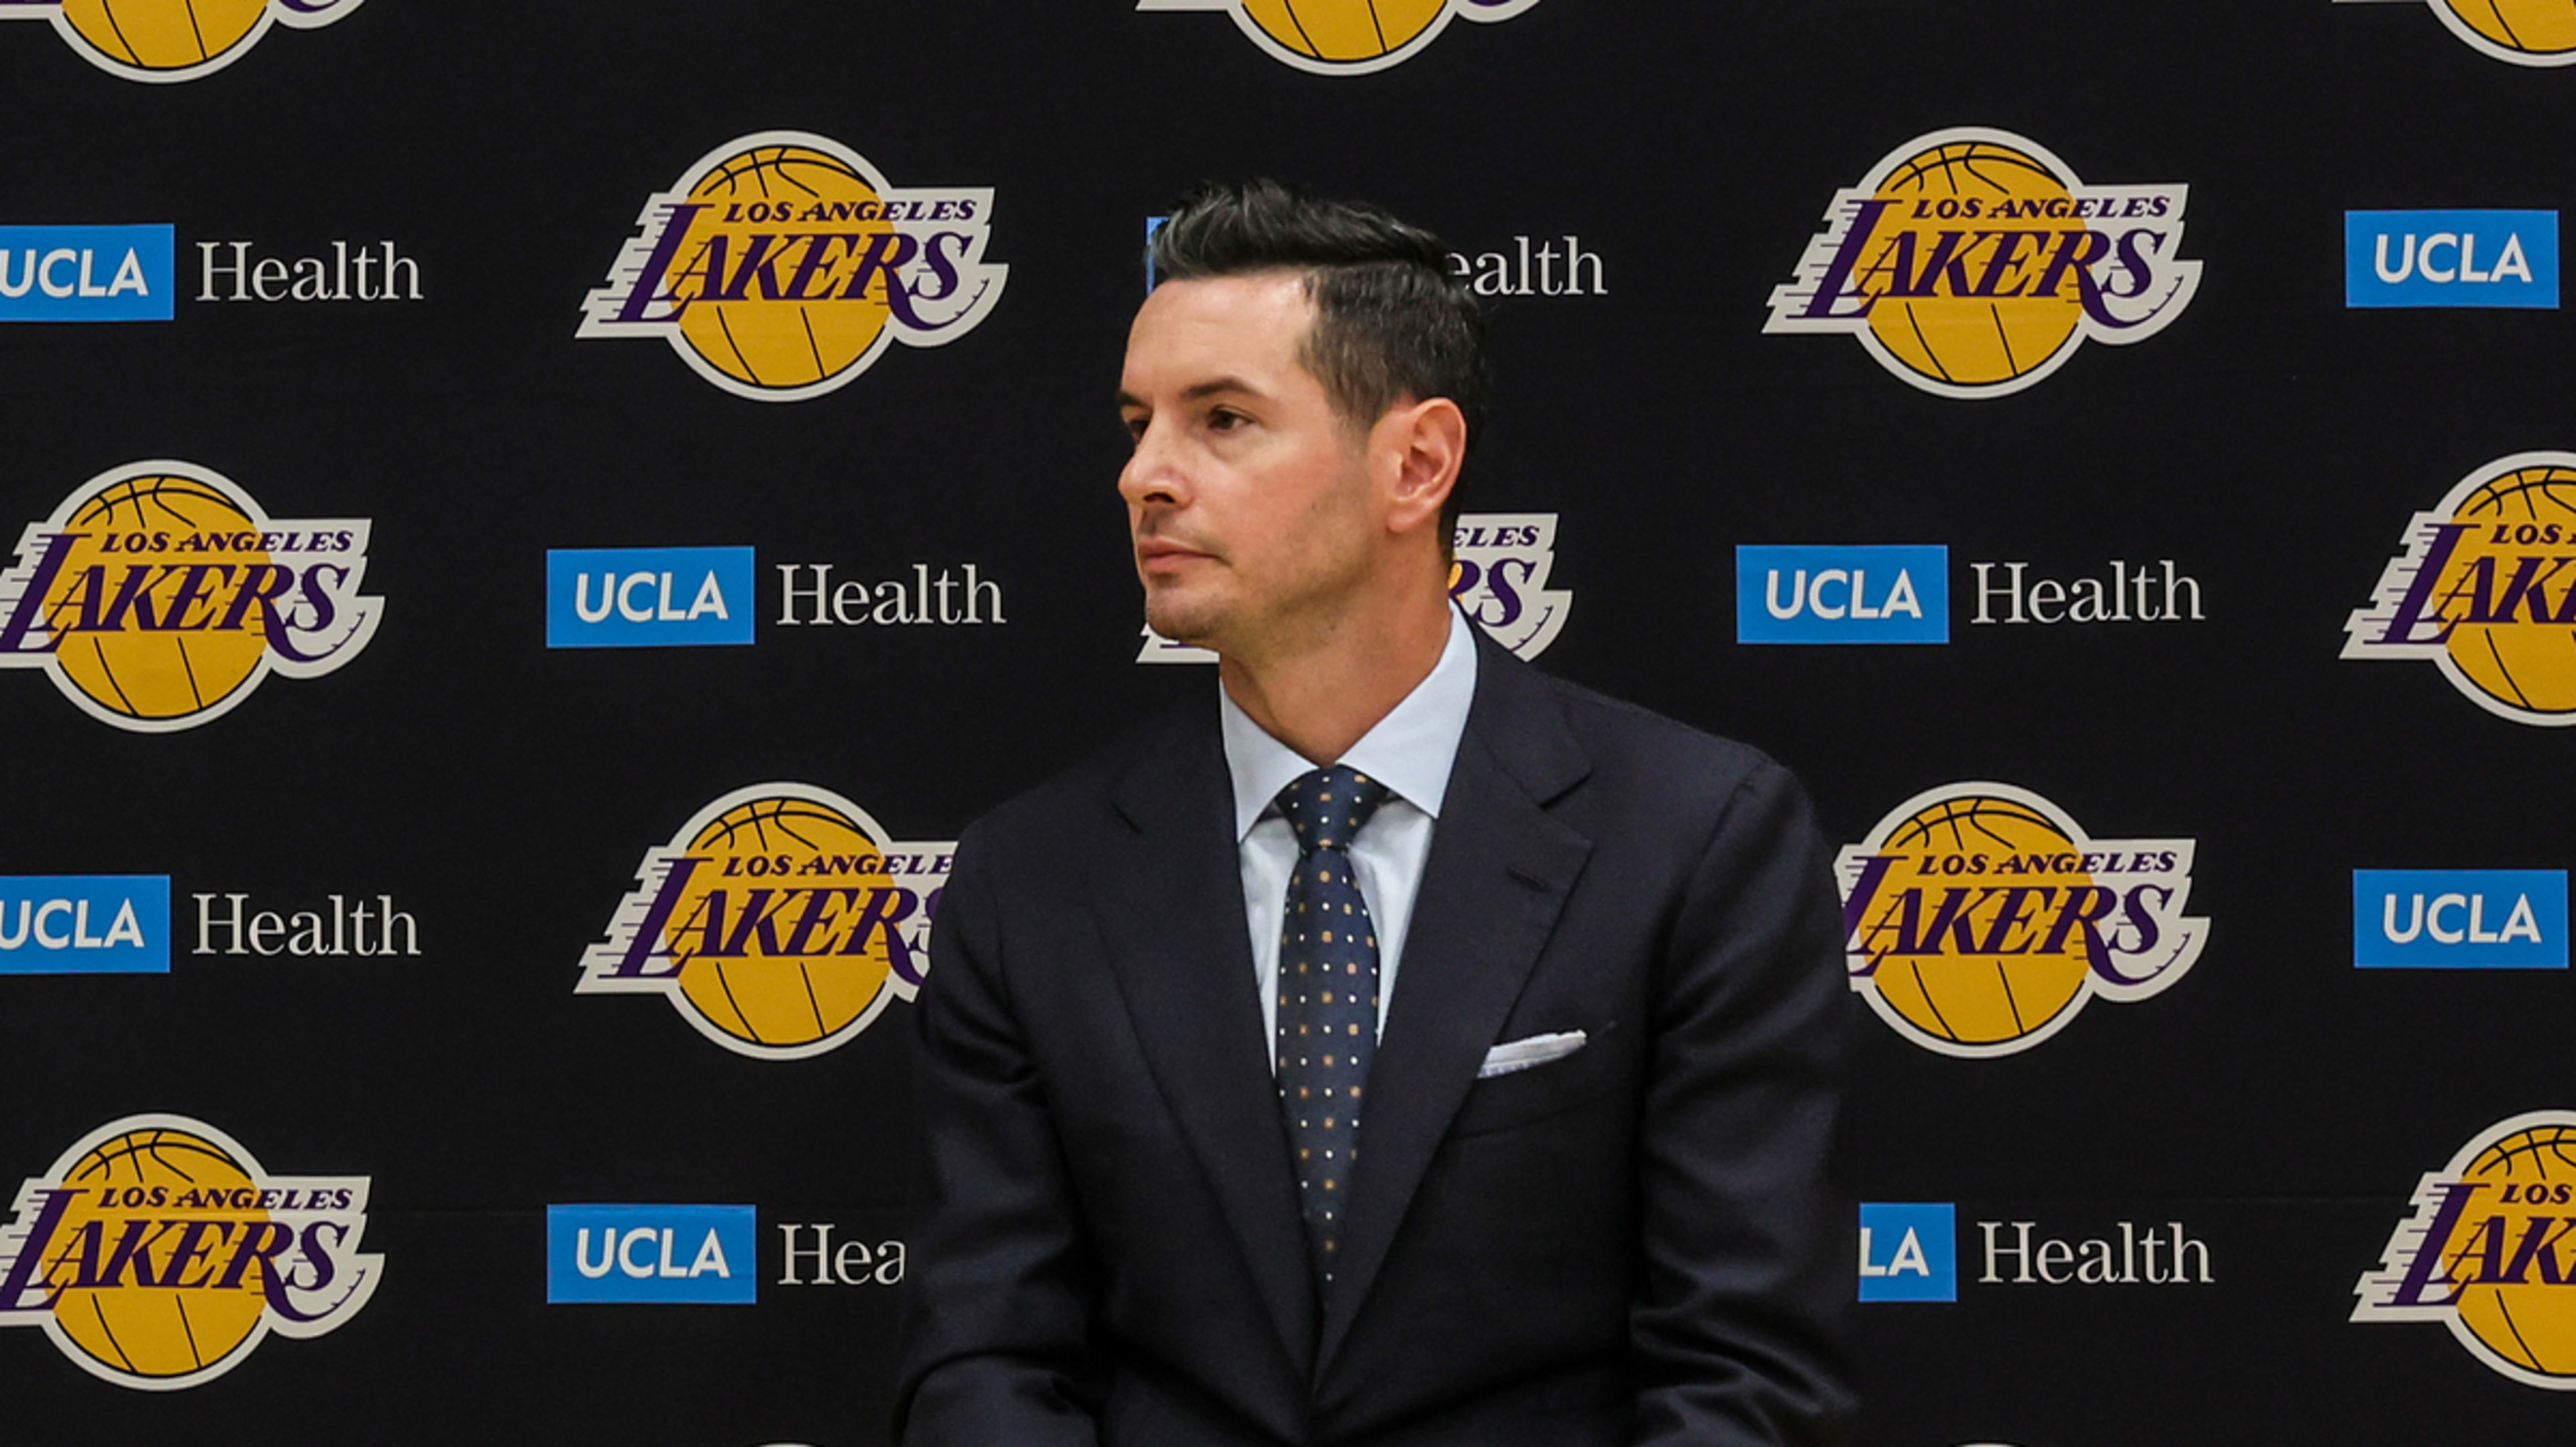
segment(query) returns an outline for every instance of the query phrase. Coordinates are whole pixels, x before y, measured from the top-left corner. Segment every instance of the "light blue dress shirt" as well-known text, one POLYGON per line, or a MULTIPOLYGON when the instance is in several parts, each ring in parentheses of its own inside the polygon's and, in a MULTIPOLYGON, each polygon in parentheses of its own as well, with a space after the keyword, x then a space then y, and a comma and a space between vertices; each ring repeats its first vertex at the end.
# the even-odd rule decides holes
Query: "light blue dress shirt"
MULTIPOLYGON (((1449 639, 1433 671, 1337 761, 1388 785, 1391 795, 1356 835, 1350 851, 1356 878, 1380 941, 1378 1032, 1382 1033, 1438 813, 1474 697, 1477 663, 1473 633, 1463 614, 1452 607, 1449 639)), ((1318 766, 1265 732, 1219 686, 1222 738, 1232 782, 1246 915, 1267 1042, 1276 1038, 1276 990, 1285 895, 1299 852, 1292 828, 1271 806, 1280 790, 1318 766)))

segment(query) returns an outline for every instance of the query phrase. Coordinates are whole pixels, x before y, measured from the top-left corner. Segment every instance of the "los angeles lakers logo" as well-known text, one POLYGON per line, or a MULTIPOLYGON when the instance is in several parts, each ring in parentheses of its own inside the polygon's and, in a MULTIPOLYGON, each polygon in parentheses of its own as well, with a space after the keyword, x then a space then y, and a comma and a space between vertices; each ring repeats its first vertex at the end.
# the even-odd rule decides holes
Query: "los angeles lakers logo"
POLYGON ((97 1377, 129 1388, 165 1392, 199 1386, 240 1366, 269 1334, 309 1340, 338 1329, 366 1305, 381 1278, 382 1257, 358 1250, 367 1224, 368 1177, 272 1176, 232 1137, 182 1115, 135 1115, 103 1126, 67 1150, 48 1173, 25 1181, 16 1198, 14 1223, 0 1234, 0 1326, 40 1326, 64 1355, 97 1377))
POLYGON ((1139 0, 1137 11, 1209 11, 1230 13, 1243 32, 1272 57, 1299 69, 1326 74, 1350 75, 1380 71, 1405 62, 1431 45, 1454 18, 1488 23, 1512 18, 1532 8, 1540 0, 1139 0))
POLYGON ((2403 552, 2386 565, 2372 605, 2350 615, 2342 658, 2430 660, 2462 694, 2497 716, 2538 726, 2576 726, 2576 453, 2534 452, 2502 458, 2462 479, 2431 512, 2415 514, 2404 535, 2403 552))
POLYGON ((2379 1268, 2359 1280, 2354 1322, 2441 1322, 2478 1361, 2517 1382, 2558 1391, 2576 1390, 2576 1111, 2540 1111, 2501 1121, 2465 1144, 2444 1169, 2424 1175, 2412 1199, 2413 1214, 2392 1232, 2379 1268))
POLYGON ((797 401, 834 391, 867 370, 896 342, 915 348, 942 346, 975 329, 1002 295, 1008 267, 983 262, 995 196, 990 188, 896 189, 860 154, 824 136, 783 131, 752 135, 719 147, 687 172, 675 188, 652 197, 606 283, 588 298, 580 338, 663 338, 705 379, 734 394, 763 401, 797 401))
MULTIPOLYGON (((1557 639, 1572 604, 1572 591, 1547 586, 1553 567, 1558 515, 1553 513, 1465 514, 1455 521, 1449 594, 1470 620, 1519 658, 1536 659, 1557 639)), ((1159 636, 1147 625, 1137 662, 1214 663, 1215 653, 1159 636)))
POLYGON ((2177 184, 2087 186, 2057 157, 2028 139, 2000 130, 1965 128, 1928 134, 1895 149, 1855 187, 1836 193, 1824 232, 1811 241, 1793 279, 1774 290, 1766 332, 1852 334, 1889 372, 1926 391, 1955 399, 2000 396, 2027 388, 2062 367, 2085 339, 2126 346, 2157 334, 2181 315, 2197 289, 2202 265, 2180 257, 2188 186, 2177 184))
POLYGON ((954 843, 896 843, 860 808, 830 790, 780 782, 736 790, 699 811, 666 846, 652 848, 604 940, 586 953, 577 993, 663 994, 702 1034, 731 1050, 761 1059, 802 1059, 830 1051, 858 1035, 895 999, 911 1000, 926 978, 930 921, 953 859, 954 843))
POLYGON ((381 618, 382 599, 360 595, 371 526, 366 519, 273 519, 240 487, 206 467, 159 459, 110 470, 91 480, 21 536, 16 566, 0 575, 0 668, 43 669, 70 700, 100 721, 138 732, 171 732, 203 725, 240 705, 267 675, 312 679, 341 668, 367 646, 381 618))
POLYGON ((311 30, 338 21, 357 9, 364 0, 0 0, 0 18, 48 19, 67 42, 100 68, 133 81, 164 83, 193 80, 222 69, 248 52, 276 24, 311 30))
POLYGON ((2196 845, 2190 839, 2095 839, 2039 794, 2000 783, 1971 782, 1935 788, 1903 803, 1839 858, 1851 985, 1896 1032, 1926 1049, 1961 1057, 1989 1057, 2024 1051, 2060 1032, 2093 997, 2128 1004, 2158 994, 2180 980, 2202 952, 2209 922, 2184 916, 2196 845))

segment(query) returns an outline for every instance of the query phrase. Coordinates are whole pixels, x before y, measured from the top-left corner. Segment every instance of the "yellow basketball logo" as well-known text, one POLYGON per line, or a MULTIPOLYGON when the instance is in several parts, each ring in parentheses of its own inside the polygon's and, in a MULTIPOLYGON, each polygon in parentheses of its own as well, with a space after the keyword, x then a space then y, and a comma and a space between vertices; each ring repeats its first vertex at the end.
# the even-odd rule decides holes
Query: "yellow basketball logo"
POLYGON ((2379 1269, 2361 1277, 2354 1322, 2441 1322, 2482 1364, 2518 1382, 2552 1390, 2576 1390, 2576 1111, 2541 1111, 2506 1119, 2471 1139, 2444 1169, 2424 1176, 2412 1199, 2413 1214, 2392 1232, 2379 1269))
POLYGON ((1539 0, 1139 0, 1138 11, 1213 11, 1230 13, 1244 33, 1273 57, 1296 68, 1324 74, 1362 74, 1398 65, 1427 48, 1454 18, 1490 23, 1511 18, 1531 9, 1539 0))
POLYGON ((2462 479, 2433 511, 2415 515, 2405 535, 2404 551, 2385 566, 2372 606, 2351 614, 2343 658, 2430 660, 2459 691, 2493 714, 2528 725, 2576 726, 2576 453, 2534 452, 2502 458, 2462 479))
POLYGON ((91 480, 21 536, 17 565, 0 575, 0 668, 40 668, 82 710, 117 727, 140 732, 170 732, 203 725, 237 707, 271 673, 307 680, 337 670, 366 647, 380 620, 382 599, 360 595, 371 525, 364 519, 275 519, 242 489, 210 469, 170 459, 113 469, 91 480))
POLYGON ((1947 397, 1996 397, 2026 388, 2061 367, 2085 339, 2126 346, 2156 334, 2180 315, 2197 289, 2201 263, 2179 258, 2188 188, 2182 185, 2085 186, 2044 147, 2008 132, 1970 127, 1922 136, 1890 153, 1857 187, 1840 191, 1792 280, 1774 289, 1766 333, 1848 333, 1891 372, 1922 389, 1947 397))
POLYGON ((2196 845, 2189 839, 2093 840, 2047 799, 2010 785, 1977 782, 1932 789, 1893 810, 1863 843, 1843 849, 1836 865, 1843 889, 1851 985, 1899 1035, 1938 1053, 1975 1058, 2025 1051, 2063 1029, 2090 998, 2138 1001, 2171 987, 2200 956, 2208 921, 2184 916, 2196 845))
POLYGON ((220 70, 248 52, 274 23, 307 30, 334 23, 359 7, 363 0, 0 0, 0 18, 47 18, 74 48, 101 68, 128 79, 159 83, 193 80, 220 70))
POLYGON ((2547 67, 2576 63, 2576 0, 2427 0, 2442 23, 2474 48, 2493 57, 2521 65, 2547 67))
POLYGON ((0 1234, 0 1326, 40 1326, 63 1353, 92 1374, 126 1387, 163 1392, 201 1385, 237 1367, 268 1333, 309 1340, 337 1329, 366 1304, 381 1276, 381 1257, 358 1252, 367 1219, 367 1177, 271 1177, 236 1141, 202 1122, 175 1115, 124 1118, 93 1132, 17 1193, 14 1224, 0 1234))
POLYGON ((663 994, 703 1035, 739 1053, 766 1059, 805 1058, 832 1050, 862 1032, 895 998, 910 1000, 925 979, 930 923, 954 853, 952 843, 894 843, 871 817, 840 795, 802 784, 778 783, 743 788, 714 802, 684 825, 668 846, 651 849, 605 940, 587 952, 576 992, 663 994))
POLYGON ((895 189, 857 152, 823 137, 796 131, 752 135, 718 148, 686 173, 675 189, 653 196, 606 283, 589 297, 578 335, 584 338, 648 337, 666 340, 703 378, 736 395, 767 401, 799 401, 835 390, 865 371, 895 342, 918 348, 945 345, 978 326, 1001 296, 1008 267, 984 262, 994 193, 989 188, 895 189))

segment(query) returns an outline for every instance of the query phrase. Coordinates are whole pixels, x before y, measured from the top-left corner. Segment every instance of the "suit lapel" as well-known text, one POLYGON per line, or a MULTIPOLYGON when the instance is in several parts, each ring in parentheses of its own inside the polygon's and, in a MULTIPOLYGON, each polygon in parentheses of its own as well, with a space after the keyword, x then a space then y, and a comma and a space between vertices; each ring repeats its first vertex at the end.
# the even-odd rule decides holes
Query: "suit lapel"
POLYGON ((1237 1245, 1300 1381, 1312 1372, 1318 1310, 1261 1011, 1246 925, 1230 781, 1212 705, 1175 723, 1112 791, 1111 800, 1130 827, 1101 842, 1096 896, 1110 960, 1145 1059, 1237 1237, 1237 1245))
POLYGON ((1528 977, 1589 854, 1591 842, 1543 807, 1582 779, 1590 766, 1536 674, 1481 637, 1477 689, 1419 889, 1379 1049, 1372 1064, 1341 1262, 1326 1306, 1318 1370, 1329 1367, 1380 1269, 1431 1159, 1528 977))

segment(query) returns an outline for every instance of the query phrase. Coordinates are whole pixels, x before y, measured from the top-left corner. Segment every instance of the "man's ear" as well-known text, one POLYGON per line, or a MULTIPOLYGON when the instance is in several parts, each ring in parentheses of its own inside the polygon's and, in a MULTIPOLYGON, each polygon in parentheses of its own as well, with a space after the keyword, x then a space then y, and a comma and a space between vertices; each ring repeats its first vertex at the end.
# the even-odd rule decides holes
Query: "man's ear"
POLYGON ((1403 534, 1426 524, 1435 526, 1460 473, 1466 449, 1466 423, 1458 405, 1445 397, 1399 403, 1372 428, 1371 451, 1386 490, 1388 530, 1403 534))

